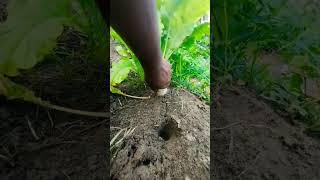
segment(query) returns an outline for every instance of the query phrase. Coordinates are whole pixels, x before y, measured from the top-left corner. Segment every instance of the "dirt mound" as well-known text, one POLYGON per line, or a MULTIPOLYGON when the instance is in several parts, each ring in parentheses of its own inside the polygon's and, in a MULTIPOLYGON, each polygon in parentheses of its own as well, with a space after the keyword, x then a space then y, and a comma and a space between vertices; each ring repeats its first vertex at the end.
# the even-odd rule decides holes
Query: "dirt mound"
POLYGON ((0 159, 0 179, 5 180, 47 180, 68 179, 72 180, 103 179, 106 175, 104 161, 106 159, 105 150, 106 147, 104 139, 105 136, 104 131, 103 121, 92 118, 70 115, 66 115, 66 113, 56 112, 44 109, 30 104, 18 102, 19 103, 7 102, 1 98, 0 103, 0 159), (35 135, 32 134, 30 127, 34 129, 35 135), (35 134, 39 138, 37 141, 35 134))
POLYGON ((209 115, 209 107, 192 94, 182 89, 172 89, 165 97, 153 97, 147 100, 131 100, 113 113, 111 119, 111 126, 123 128, 132 127, 136 128, 132 136, 126 139, 123 146, 118 153, 111 165, 111 179, 183 179, 187 177, 194 179, 209 179, 210 174, 209 170, 210 164, 210 146, 209 115))
POLYGON ((320 140, 309 137, 303 133, 304 128, 301 125, 295 124, 281 117, 276 113, 265 103, 251 92, 243 89, 236 89, 234 90, 221 90, 217 97, 218 101, 217 106, 211 106, 213 118, 211 125, 212 143, 214 143, 212 151, 214 157, 213 159, 215 166, 214 168, 216 179, 313 179, 320 179, 320 140))

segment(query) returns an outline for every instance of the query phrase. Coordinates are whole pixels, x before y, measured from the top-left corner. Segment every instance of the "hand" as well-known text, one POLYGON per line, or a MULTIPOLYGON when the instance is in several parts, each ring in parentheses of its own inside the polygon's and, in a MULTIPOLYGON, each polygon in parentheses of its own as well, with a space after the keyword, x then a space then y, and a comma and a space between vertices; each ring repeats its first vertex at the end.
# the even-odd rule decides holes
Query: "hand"
POLYGON ((145 80, 152 90, 164 89, 170 85, 171 77, 171 66, 169 62, 163 59, 160 64, 160 72, 155 75, 147 74, 145 74, 145 80))

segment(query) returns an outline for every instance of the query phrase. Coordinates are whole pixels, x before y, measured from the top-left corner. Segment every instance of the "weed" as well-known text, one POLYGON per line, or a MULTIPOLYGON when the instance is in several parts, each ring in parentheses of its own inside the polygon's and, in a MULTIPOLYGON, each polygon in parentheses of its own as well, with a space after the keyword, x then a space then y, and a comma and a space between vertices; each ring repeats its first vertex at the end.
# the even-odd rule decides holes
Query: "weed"
POLYGON ((256 90, 258 94, 271 102, 275 106, 285 112, 289 113, 292 118, 299 119, 310 126, 309 130, 316 131, 319 123, 320 105, 306 95, 306 79, 315 79, 320 78, 320 63, 319 59, 320 51, 320 32, 315 30, 319 23, 315 18, 320 12, 314 9, 308 12, 306 7, 310 2, 298 3, 294 4, 288 1, 279 1, 273 0, 263 1, 243 0, 235 2, 230 0, 213 1, 214 10, 212 14, 214 22, 214 39, 212 43, 214 46, 214 58, 213 69, 216 76, 214 79, 217 83, 224 84, 237 83, 256 90), (278 77, 271 76, 269 72, 269 67, 261 63, 259 57, 259 53, 266 50, 275 52, 285 59, 284 63, 289 67, 290 71, 278 77))

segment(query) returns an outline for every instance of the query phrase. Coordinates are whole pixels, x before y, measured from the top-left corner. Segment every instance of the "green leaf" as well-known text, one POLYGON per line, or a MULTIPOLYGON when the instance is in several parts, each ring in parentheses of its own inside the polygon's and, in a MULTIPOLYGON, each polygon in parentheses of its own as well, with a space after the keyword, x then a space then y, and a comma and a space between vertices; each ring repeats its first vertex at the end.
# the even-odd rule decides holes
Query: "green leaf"
POLYGON ((36 97, 33 92, 25 87, 15 83, 7 78, 0 74, 0 95, 6 96, 9 100, 18 99, 34 103, 39 104, 46 104, 47 102, 41 100, 41 98, 36 97))
POLYGON ((302 93, 301 86, 302 88, 303 81, 303 77, 302 79, 301 75, 295 73, 291 75, 289 81, 289 87, 291 90, 295 90, 302 93))
POLYGON ((204 35, 210 35, 210 24, 208 23, 203 23, 194 28, 194 29, 191 35, 188 36, 183 42, 181 46, 187 49, 191 47, 195 42, 200 40, 202 39, 204 35))
POLYGON ((304 72, 307 77, 314 78, 318 78, 320 76, 320 72, 318 68, 317 67, 310 64, 304 64, 304 65, 300 67, 303 72, 304 72))
POLYGON ((127 50, 122 47, 124 46, 118 45, 120 46, 116 46, 115 49, 120 56, 124 56, 127 57, 131 55, 127 52, 127 50))
POLYGON ((113 63, 112 62, 112 67, 110 71, 111 71, 110 76, 110 86, 115 86, 122 82, 123 81, 128 77, 130 71, 133 70, 134 66, 134 65, 130 59, 123 57, 118 61, 113 63))
POLYGON ((110 92, 116 94, 124 95, 124 93, 120 90, 119 89, 114 87, 115 86, 110 86, 110 92))
MULTIPOLYGON (((138 59, 127 45, 119 35, 110 27, 110 36, 120 43, 122 45, 116 46, 116 50, 119 54, 119 55, 128 57, 129 58, 133 58, 131 59, 134 65, 133 68, 134 71, 137 72, 140 78, 140 79, 144 79, 144 71, 140 62, 138 59)), ((112 77, 112 73, 111 71, 111 75, 112 77)))
POLYGON ((161 8, 161 2, 162 4, 161 0, 156 0, 156 5, 158 10, 162 9, 161 8))
POLYGON ((110 27, 110 36, 117 41, 122 45, 133 54, 129 47, 127 45, 114 29, 110 27))
POLYGON ((0 73, 12 76, 17 75, 20 69, 27 69, 33 67, 38 62, 56 46, 56 38, 61 34, 64 25, 70 23, 70 1, 62 0, 47 1, 39 0, 11 0, 8 7, 8 11, 9 15, 7 21, 0 25, 0 73))
POLYGON ((161 6, 160 15, 161 13, 161 20, 164 26, 166 33, 166 38, 164 38, 164 42, 162 42, 163 46, 163 52, 165 59, 168 59, 171 55, 174 49, 179 47, 183 41, 193 30, 195 24, 199 19, 202 16, 209 11, 210 5, 210 1, 208 0, 163 0, 161 6))

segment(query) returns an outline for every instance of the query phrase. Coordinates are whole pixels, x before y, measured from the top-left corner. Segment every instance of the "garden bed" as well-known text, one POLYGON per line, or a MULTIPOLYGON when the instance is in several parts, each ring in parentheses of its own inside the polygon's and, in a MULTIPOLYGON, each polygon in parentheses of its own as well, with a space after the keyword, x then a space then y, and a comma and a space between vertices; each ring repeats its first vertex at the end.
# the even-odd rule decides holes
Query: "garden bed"
POLYGON ((282 117, 266 103, 252 92, 244 88, 221 89, 216 98, 217 105, 211 107, 213 119, 211 122, 211 129, 213 148, 211 151, 214 157, 212 160, 215 164, 213 168, 217 179, 319 179, 320 175, 320 142, 318 138, 309 137, 304 131, 305 127, 296 121, 282 117))
MULTIPOLYGON (((112 102, 111 131, 112 137, 121 129, 130 128, 134 128, 133 133, 124 139, 121 146, 118 147, 115 157, 111 164, 111 179, 182 179, 186 178, 197 179, 209 179, 210 173, 210 135, 209 124, 210 118, 209 106, 202 102, 194 95, 183 89, 176 89, 172 88, 168 94, 163 97, 152 97, 146 100, 129 99, 116 96, 112 96, 112 102)), ((145 90, 140 88, 140 93, 145 90)), ((146 90, 144 96, 149 93, 146 90)))

